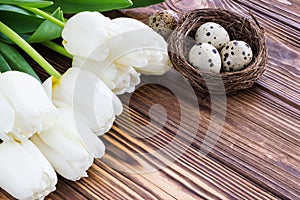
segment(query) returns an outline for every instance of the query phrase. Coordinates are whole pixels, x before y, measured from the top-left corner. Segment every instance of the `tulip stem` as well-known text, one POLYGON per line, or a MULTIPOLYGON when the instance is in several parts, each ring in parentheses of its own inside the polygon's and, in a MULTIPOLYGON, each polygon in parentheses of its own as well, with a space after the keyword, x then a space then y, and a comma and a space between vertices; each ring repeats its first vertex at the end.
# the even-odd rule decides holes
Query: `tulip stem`
POLYGON ((45 12, 37 8, 28 7, 24 6, 19 6, 21 7, 32 12, 36 14, 53 23, 63 28, 64 28, 65 24, 65 23, 56 18, 45 12))
POLYGON ((0 20, 0 32, 7 36, 9 38, 22 49, 34 60, 50 75, 58 78, 61 76, 60 73, 53 68, 50 63, 47 62, 36 50, 21 37, 15 32, 3 23, 0 20))
POLYGON ((42 44, 52 50, 56 52, 61 54, 62 55, 72 59, 74 57, 69 53, 67 52, 65 48, 59 45, 54 42, 50 41, 45 41, 47 42, 43 42, 42 44))

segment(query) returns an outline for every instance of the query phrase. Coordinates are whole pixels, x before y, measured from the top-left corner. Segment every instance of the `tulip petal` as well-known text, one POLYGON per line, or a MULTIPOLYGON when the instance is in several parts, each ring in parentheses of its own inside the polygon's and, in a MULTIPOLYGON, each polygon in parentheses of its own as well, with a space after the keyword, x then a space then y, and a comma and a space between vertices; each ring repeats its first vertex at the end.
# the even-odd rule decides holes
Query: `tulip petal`
POLYGON ((51 192, 55 190, 55 185, 57 182, 57 178, 55 173, 52 167, 37 148, 29 141, 24 140, 19 142, 13 141, 6 141, 0 144, 0 159, 5 162, 1 162, 0 169, 0 187, 7 191, 16 198, 21 199, 34 199, 43 198, 51 192))
POLYGON ((36 146, 29 140, 26 140, 22 141, 23 148, 24 148, 31 154, 33 158, 41 167, 41 168, 47 172, 47 175, 50 180, 51 183, 54 183, 53 187, 57 182, 57 177, 55 172, 53 168, 44 156, 42 154, 36 146), (43 156, 35 156, 37 155, 41 155, 43 156))
MULTIPOLYGON (((102 81, 100 83, 99 80, 96 86, 94 86, 95 93, 94 96, 94 103, 93 101, 94 107, 94 114, 99 127, 98 130, 95 126, 94 130, 97 132, 106 132, 110 129, 115 118, 115 114, 114 105, 117 103, 113 101, 113 97, 115 96, 112 92, 102 81)), ((120 100, 117 104, 121 104, 120 100)))
POLYGON ((66 178, 73 180, 77 180, 83 177, 87 176, 86 171, 93 163, 93 157, 96 156, 102 157, 104 153, 105 148, 102 142, 89 128, 85 123, 84 119, 78 118, 81 115, 74 115, 70 107, 63 108, 58 108, 59 117, 54 126, 37 134, 34 135, 31 139, 40 149, 51 163, 57 172, 66 178))
POLYGON ((120 37, 124 38, 118 44, 118 46, 113 46, 111 50, 111 55, 115 58, 115 62, 122 65, 132 66, 139 72, 146 74, 150 74, 159 75, 164 73, 170 69, 169 59, 167 51, 167 44, 163 37, 147 26, 141 22, 134 19, 126 18, 117 18, 112 20, 117 26, 121 27, 123 33, 120 37))
MULTIPOLYGON (((67 51, 73 55, 78 56, 85 57, 89 57, 92 52, 95 51, 96 47, 103 43, 106 40, 114 36, 118 31, 118 27, 112 23, 110 19, 104 16, 98 12, 82 12, 75 15, 68 20, 62 32, 62 36, 64 40, 63 44, 67 51)), ((101 49, 97 49, 97 53, 94 52, 95 57, 92 59, 100 60, 104 60, 107 56, 109 52, 109 48, 103 48, 101 49)))
POLYGON ((79 69, 88 71, 94 74, 106 83, 107 82, 114 79, 117 75, 118 72, 117 71, 114 66, 114 64, 107 59, 108 60, 102 61, 98 61, 86 58, 83 58, 76 56, 72 58, 74 59, 73 60, 72 67, 79 68, 79 69), (107 76, 103 76, 104 73, 108 73, 107 76))
POLYGON ((0 139, 5 140, 9 139, 8 138, 7 134, 13 130, 14 126, 15 111, 10 103, 7 98, 0 93, 0 114, 1 112, 0 119, 0 139))
MULTIPOLYGON (((130 93, 134 91, 135 90, 135 86, 139 84, 140 82, 140 74, 136 72, 136 70, 132 67, 117 65, 116 63, 115 68, 116 68, 118 73, 117 76, 114 81, 116 85, 116 86, 113 90, 114 93, 118 95, 128 92, 130 93)), ((104 74, 107 76, 109 75, 104 74)))
MULTIPOLYGON (((81 141, 74 133, 74 128, 73 124, 70 120, 70 119, 65 118, 63 120, 59 119, 57 120, 58 122, 52 127, 48 129, 43 131, 39 134, 38 134, 41 139, 42 140, 49 146, 57 152, 61 152, 65 158, 71 161, 79 161, 83 159, 81 158, 85 158, 88 157, 88 154, 83 143, 81 141)), ((62 111, 60 110, 59 114, 64 116, 64 114, 62 115, 62 111)))
POLYGON ((85 118, 79 113, 75 111, 73 111, 70 107, 67 107, 63 108, 59 108, 59 120, 64 123, 61 125, 65 125, 68 124, 68 128, 73 131, 73 135, 74 133, 78 138, 78 139, 82 141, 86 148, 89 153, 95 158, 100 158, 104 155, 105 151, 105 147, 104 144, 94 133, 88 126, 86 123, 85 118))
POLYGON ((36 134, 31 137, 32 142, 40 149, 47 158, 54 168, 59 174, 67 179, 74 181, 78 180, 82 177, 87 177, 86 169, 80 170, 77 169, 71 165, 69 161, 65 159, 65 157, 54 150, 45 143, 39 136, 39 135, 36 134))
POLYGON ((123 112, 123 108, 122 103, 118 97, 114 95, 113 98, 113 110, 114 108, 115 115, 119 115, 123 112))
POLYGON ((51 76, 42 83, 44 84, 42 84, 45 91, 45 92, 50 99, 52 98, 52 83, 53 79, 52 81, 52 76, 51 76))
POLYGON ((0 75, 0 91, 7 97, 14 108, 16 112, 15 119, 15 127, 23 132, 27 137, 31 136, 34 132, 38 132, 43 128, 50 126, 49 122, 53 121, 56 117, 55 108, 48 96, 46 94, 42 86, 36 79, 31 76, 21 72, 15 71, 10 71, 4 73, 0 75))
POLYGON ((110 20, 115 24, 115 25, 119 27, 119 28, 122 32, 126 32, 139 29, 146 29, 153 30, 150 27, 143 23, 137 20, 132 18, 121 17, 110 20))
POLYGON ((61 101, 66 103, 76 111, 82 114, 86 118, 90 128, 95 132, 101 132, 103 133, 110 129, 116 114, 120 113, 122 105, 121 103, 110 90, 98 77, 91 73, 77 68, 70 68, 61 78, 58 84, 54 86, 53 93, 53 99, 57 101, 61 101))
POLYGON ((112 20, 113 23, 119 27, 121 31, 120 33, 123 33, 123 37, 125 36, 126 40, 122 40, 125 42, 130 46, 126 46, 129 47, 133 45, 137 45, 141 47, 148 47, 146 46, 144 45, 150 45, 149 47, 154 47, 159 48, 166 49, 167 45, 167 43, 163 38, 163 37, 148 26, 141 22, 137 20, 132 18, 128 18, 120 17, 121 18, 116 18, 112 20), (132 37, 129 36, 132 35, 132 37))
POLYGON ((136 72, 134 68, 123 65, 115 64, 109 60, 111 59, 109 58, 104 61, 98 61, 90 59, 84 59, 80 57, 74 57, 73 60, 73 67, 76 67, 90 72, 98 76, 114 93, 118 95, 122 94, 126 92, 133 92, 135 88, 136 85, 140 83, 140 74, 136 72))
POLYGON ((81 140, 82 138, 82 140, 86 147, 89 153, 95 158, 100 158, 104 155, 105 151, 105 147, 103 142, 97 137, 93 131, 89 128, 84 119, 80 114, 81 113, 76 113, 74 117, 76 121, 77 129, 76 133, 81 140))

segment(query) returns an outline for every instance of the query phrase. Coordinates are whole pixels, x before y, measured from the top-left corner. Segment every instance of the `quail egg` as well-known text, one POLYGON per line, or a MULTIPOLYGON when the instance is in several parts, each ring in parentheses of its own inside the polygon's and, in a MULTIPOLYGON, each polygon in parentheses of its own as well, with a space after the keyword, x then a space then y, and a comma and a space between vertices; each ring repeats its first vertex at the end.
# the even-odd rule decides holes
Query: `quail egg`
POLYGON ((253 53, 251 48, 247 43, 243 41, 233 40, 226 44, 224 48, 221 51, 221 57, 224 71, 238 71, 243 69, 252 61, 253 53))
POLYGON ((192 47, 189 53, 189 62, 195 67, 204 72, 210 72, 219 73, 221 68, 221 61, 219 53, 215 47, 207 43, 200 43, 202 44, 195 45, 192 47))
POLYGON ((164 38, 168 38, 169 36, 175 28, 178 23, 179 19, 179 17, 176 12, 175 12, 171 10, 161 10, 150 16, 148 20, 148 26, 149 26, 155 31, 162 35, 164 38))
POLYGON ((222 49, 223 46, 230 41, 230 38, 228 32, 220 25, 216 23, 212 22, 208 22, 203 24, 197 29, 195 36, 195 39, 197 44, 202 43, 207 43, 212 45, 219 50, 222 49))

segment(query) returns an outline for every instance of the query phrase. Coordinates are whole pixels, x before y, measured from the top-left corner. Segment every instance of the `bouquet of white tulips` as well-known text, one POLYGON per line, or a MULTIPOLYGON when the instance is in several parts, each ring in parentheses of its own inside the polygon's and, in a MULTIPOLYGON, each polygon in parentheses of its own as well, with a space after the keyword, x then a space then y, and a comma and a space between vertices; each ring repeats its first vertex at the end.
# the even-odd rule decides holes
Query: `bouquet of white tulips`
POLYGON ((88 1, 80 0, 75 3, 71 0, 58 1, 27 0, 0 1, 0 151, 0 183, 0 187, 18 199, 42 199, 55 189, 57 178, 55 171, 67 179, 74 181, 87 176, 87 171, 92 164, 94 158, 100 158, 104 155, 105 147, 99 137, 111 128, 116 116, 122 113, 122 104, 117 96, 126 92, 132 92, 139 83, 141 74, 161 75, 170 69, 170 64, 167 52, 167 43, 160 35, 144 24, 134 19, 124 18, 110 19, 104 16, 99 12, 108 10, 146 6, 163 1, 153 0, 148 1, 114 0, 109 1, 95 0, 88 1), (56 51, 73 60, 72 67, 62 74, 55 70, 29 43, 40 43, 56 51), (16 49, 16 44, 42 67, 50 76, 43 84, 38 76, 27 62, 16 49), (63 41, 61 46, 51 40, 62 37, 63 41), (63 11, 73 15, 69 20, 64 19, 63 11))

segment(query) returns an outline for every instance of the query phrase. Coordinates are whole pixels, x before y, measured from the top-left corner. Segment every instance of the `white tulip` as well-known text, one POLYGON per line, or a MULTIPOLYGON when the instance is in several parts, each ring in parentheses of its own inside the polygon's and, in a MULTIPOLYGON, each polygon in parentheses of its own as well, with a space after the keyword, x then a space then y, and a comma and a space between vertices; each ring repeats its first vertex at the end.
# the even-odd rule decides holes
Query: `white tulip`
POLYGON ((4 123, 0 125, 0 137, 5 140, 8 133, 13 132, 15 137, 19 138, 19 139, 23 137, 28 138, 33 134, 42 130, 48 127, 48 125, 51 126, 51 122, 56 119, 56 110, 55 106, 51 103, 51 99, 47 96, 42 86, 36 79, 31 76, 21 72, 15 71, 11 71, 0 74, 0 97, 1 123, 4 122, 4 123))
POLYGON ((91 56, 91 53, 97 51, 96 56, 92 57, 92 59, 99 60, 105 60, 109 53, 109 48, 105 47, 95 50, 98 46, 108 39, 116 35, 119 31, 117 26, 112 23, 110 19, 104 16, 98 12, 82 12, 75 15, 69 19, 66 23, 64 28, 62 32, 63 44, 67 51, 74 56, 78 56, 86 58, 91 56))
POLYGON ((62 34, 64 41, 63 43, 67 51, 73 55, 73 67, 77 67, 94 73, 116 94, 122 94, 126 92, 132 92, 140 81, 139 74, 130 66, 123 66, 119 64, 108 63, 110 51, 112 45, 117 43, 117 38, 113 37, 122 31, 108 18, 99 13, 95 12, 82 12, 70 18, 66 24, 62 34), (113 39, 113 43, 108 39, 113 39))
POLYGON ((123 108, 122 104, 116 95, 95 75, 87 71, 81 70, 77 68, 71 68, 65 72, 59 80, 55 81, 53 88, 52 95, 52 100, 63 102, 70 107, 75 111, 79 113, 84 117, 86 122, 91 129, 96 133, 100 135, 106 132, 111 128, 113 123, 115 119, 115 116, 121 114, 123 108))
POLYGON ((90 59, 84 59, 80 57, 75 56, 73 59, 73 67, 82 68, 80 69, 86 70, 93 73, 99 77, 114 93, 118 95, 122 94, 126 92, 132 92, 135 90, 135 86, 140 83, 140 74, 136 72, 136 70, 132 67, 109 62, 110 58, 104 61, 98 61, 90 59))
POLYGON ((55 190, 55 186, 57 182, 57 177, 54 170, 50 164, 38 149, 36 146, 31 143, 28 139, 18 141, 10 140, 5 141, 0 144, 0 158, 1 162, 0 169, 0 187, 5 190, 13 196, 18 199, 42 199, 51 192, 55 190))
POLYGON ((87 176, 86 170, 92 165, 94 156, 99 158, 103 156, 105 148, 101 140, 83 123, 80 118, 76 118, 76 123, 71 109, 65 108, 58 109, 59 117, 55 124, 50 128, 32 136, 31 140, 41 151, 49 161, 57 172, 64 177, 70 180, 74 181, 87 176), (84 133, 80 133, 81 130, 84 133), (85 145, 84 140, 86 143, 85 145))
POLYGON ((138 72, 146 74, 161 75, 171 68, 167 50, 167 44, 163 37, 141 22, 134 19, 126 18, 119 18, 111 20, 99 13, 95 12, 83 12, 75 15, 69 19, 62 33, 66 50, 73 55, 73 67, 77 67, 94 73, 116 94, 122 94, 125 92, 133 92, 136 86, 140 81, 138 72))

